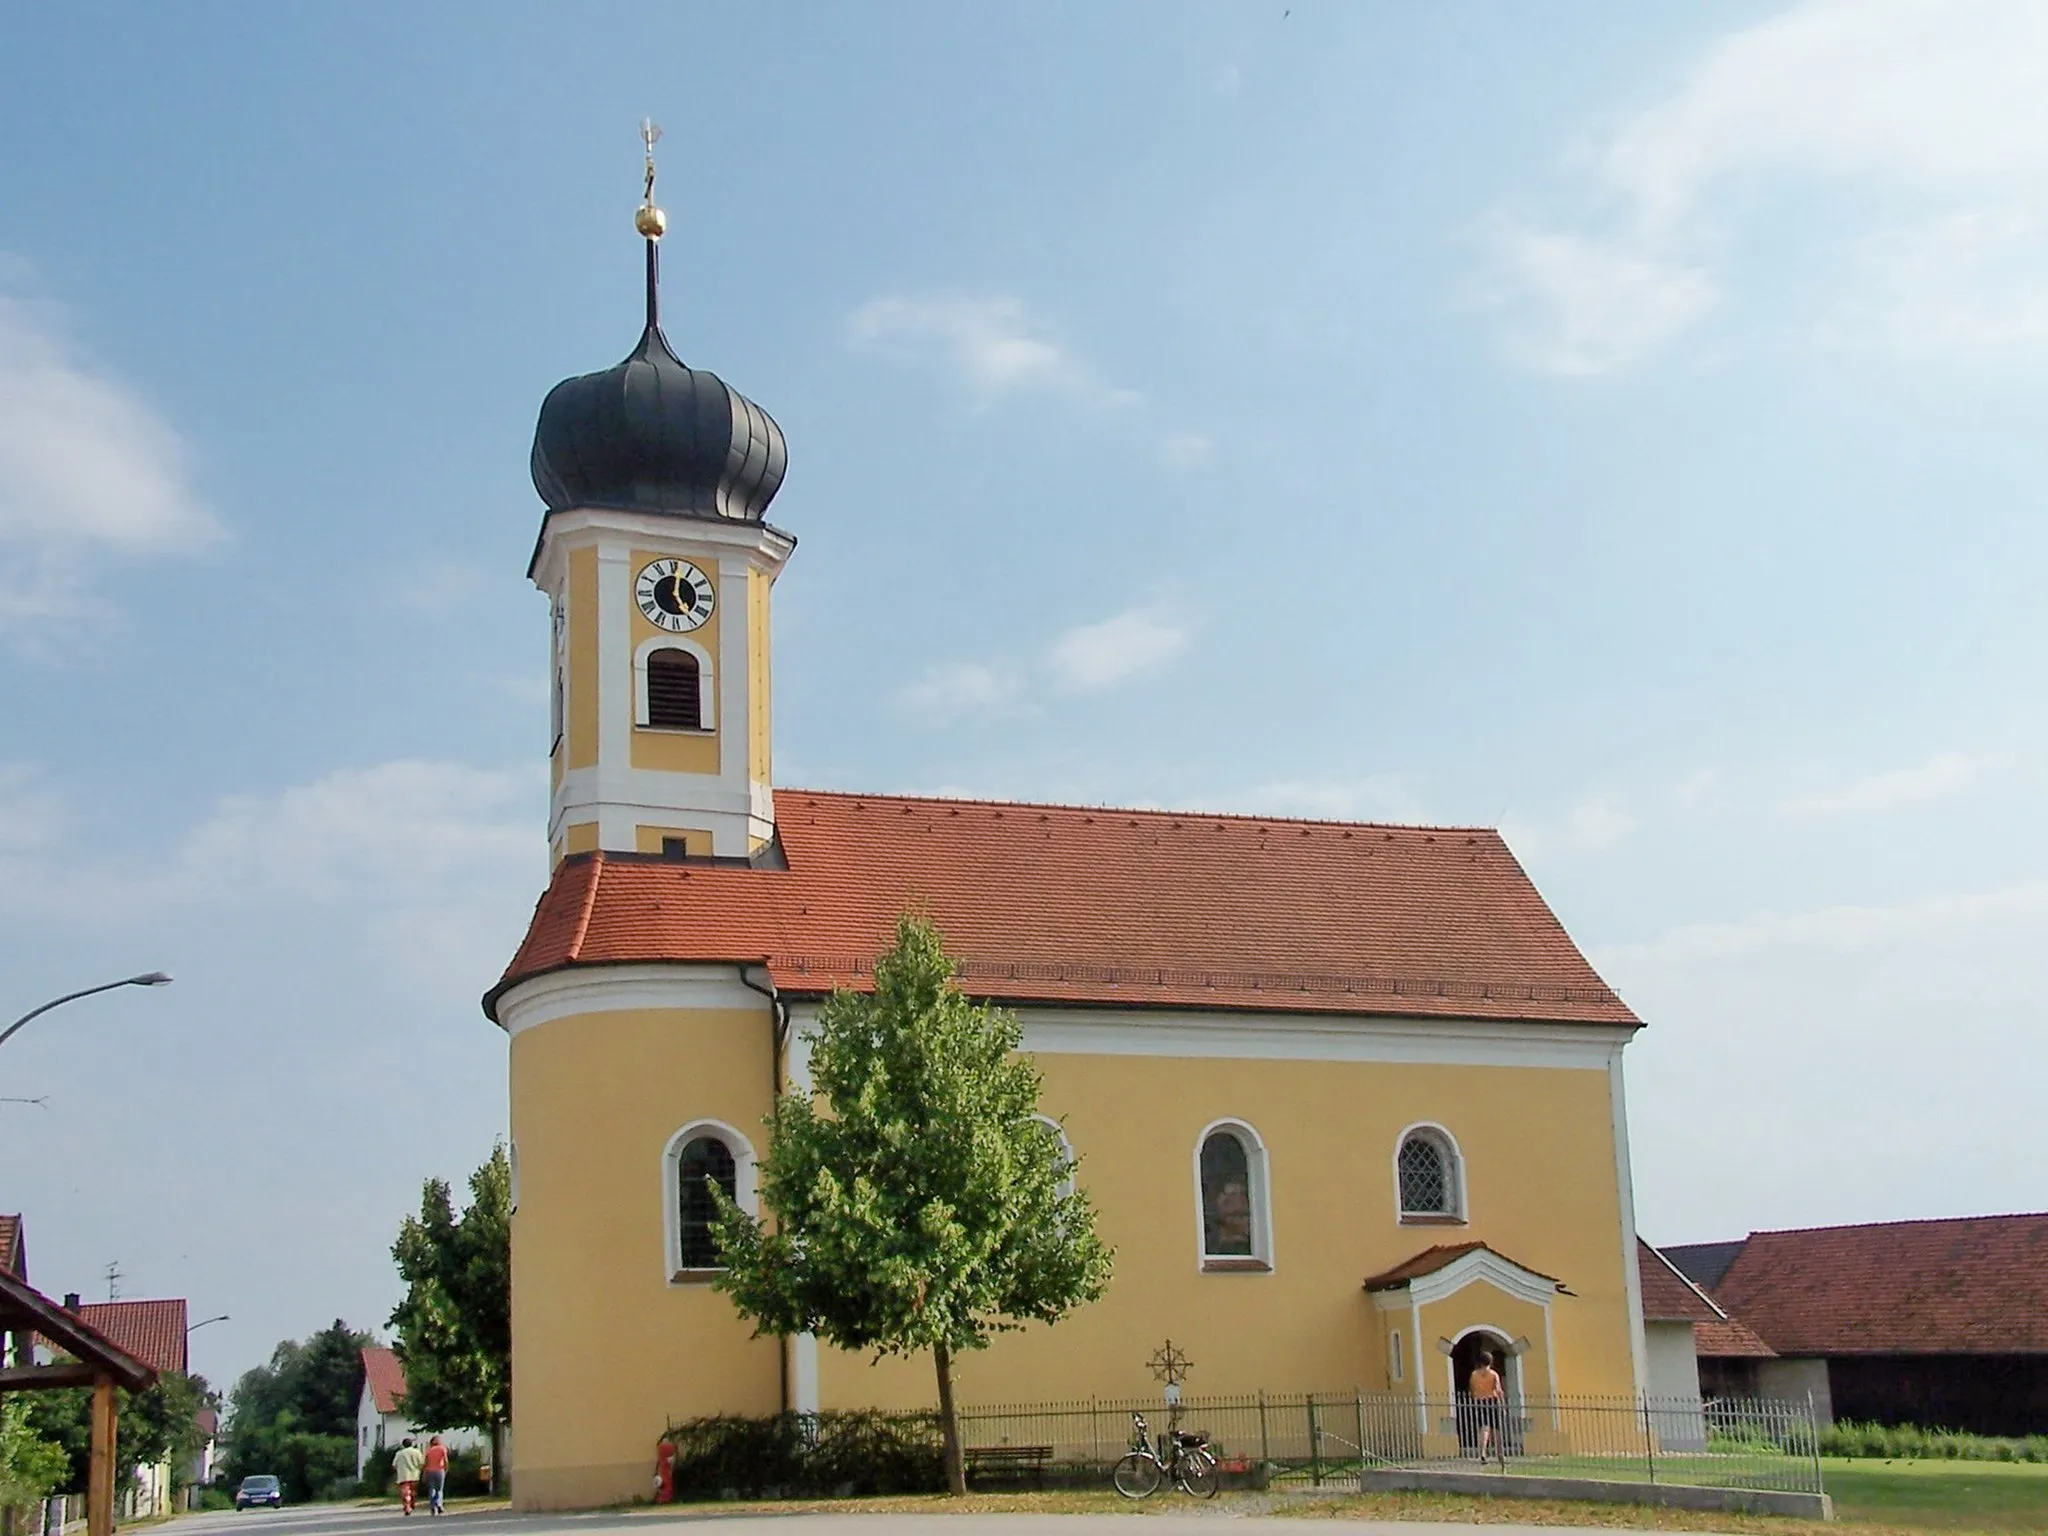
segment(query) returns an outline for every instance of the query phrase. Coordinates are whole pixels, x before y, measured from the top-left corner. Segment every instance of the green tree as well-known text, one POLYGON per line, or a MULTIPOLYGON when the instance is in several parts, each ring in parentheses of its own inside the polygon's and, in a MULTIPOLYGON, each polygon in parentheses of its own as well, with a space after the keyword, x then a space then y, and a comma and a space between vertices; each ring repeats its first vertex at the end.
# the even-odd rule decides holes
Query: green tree
POLYGON ((269 1362, 244 1373, 232 1391, 223 1471, 231 1481, 253 1474, 274 1474, 282 1480, 287 1499, 297 1502, 326 1497, 336 1484, 352 1479, 355 1467, 356 1411, 362 1378, 361 1351, 372 1339, 339 1319, 304 1342, 285 1340, 277 1344, 269 1362))
POLYGON ((408 1291, 388 1320, 396 1335, 395 1348, 407 1371, 406 1416, 425 1429, 475 1428, 489 1431, 494 1445, 511 1412, 510 1359, 510 1165, 501 1142, 469 1178, 470 1203, 458 1218, 453 1209, 449 1184, 437 1178, 425 1181, 419 1216, 406 1218, 391 1252, 408 1291))
POLYGON ((933 926, 906 914, 899 922, 894 947, 876 962, 873 995, 837 992, 822 1008, 810 1060, 816 1095, 785 1094, 772 1117, 769 1148, 759 1170, 761 1199, 774 1225, 750 1218, 713 1186, 724 1269, 716 1284, 763 1333, 817 1335, 842 1348, 934 1355, 948 1485, 955 1494, 966 1491, 952 1377, 955 1357, 1029 1321, 1053 1323, 1106 1289, 1113 1257, 1094 1231, 1094 1213, 1059 1140, 1034 1116, 1042 1082, 1034 1064, 1018 1054, 1021 1028, 1008 1011, 971 1004, 953 983, 954 966, 933 926))
POLYGON ((65 1447, 40 1433, 30 1414, 30 1399, 36 1394, 20 1394, 0 1398, 0 1513, 31 1505, 66 1485, 71 1474, 71 1463, 65 1447))

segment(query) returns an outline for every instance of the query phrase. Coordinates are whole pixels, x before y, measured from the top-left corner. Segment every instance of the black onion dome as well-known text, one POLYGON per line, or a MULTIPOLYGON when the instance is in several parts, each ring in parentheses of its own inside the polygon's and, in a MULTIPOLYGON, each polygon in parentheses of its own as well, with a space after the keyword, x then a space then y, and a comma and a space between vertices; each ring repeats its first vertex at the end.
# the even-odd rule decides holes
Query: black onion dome
POLYGON ((782 432, 766 412, 710 372, 691 368, 674 355, 653 313, 635 351, 613 368, 564 380, 551 390, 541 408, 531 455, 532 480, 550 511, 592 507, 761 522, 786 473, 786 445, 782 432))

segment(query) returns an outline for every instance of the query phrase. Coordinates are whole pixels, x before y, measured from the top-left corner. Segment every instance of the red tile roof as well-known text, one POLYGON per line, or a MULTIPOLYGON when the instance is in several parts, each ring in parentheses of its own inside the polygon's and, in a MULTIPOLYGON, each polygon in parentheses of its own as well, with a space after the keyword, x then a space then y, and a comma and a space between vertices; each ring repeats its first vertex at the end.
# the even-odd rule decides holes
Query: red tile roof
POLYGON ((1724 1317, 1718 1320, 1694 1322, 1693 1327, 1696 1358, 1772 1358, 1777 1354, 1752 1330, 1738 1319, 1724 1317))
POLYGON ((406 1380, 403 1366, 393 1350, 387 1347, 371 1346, 361 1350, 366 1385, 371 1394, 375 1410, 381 1415, 401 1412, 401 1403, 406 1393, 406 1380))
POLYGON ((22 1280, 27 1280, 24 1237, 22 1217, 18 1214, 0 1215, 0 1270, 22 1280))
POLYGON ((1648 1243, 1638 1238, 1638 1264, 1643 1318, 1647 1321, 1681 1321, 1697 1323, 1716 1323, 1726 1319, 1723 1311, 1648 1243))
POLYGON ((2048 1353, 2048 1213, 2038 1213, 1752 1233, 1714 1293, 1716 1302, 1751 1326, 1780 1355, 2048 1353))
POLYGON ((187 1304, 184 1298, 86 1303, 77 1308, 76 1316, 132 1356, 158 1372, 187 1370, 187 1304))
POLYGON ((1436 1272, 1472 1252, 1484 1250, 1525 1272, 1560 1285, 1553 1277, 1530 1270, 1501 1254, 1482 1241, 1468 1241, 1456 1244, 1434 1245, 1425 1249, 1387 1270, 1366 1278, 1362 1283, 1364 1290, 1373 1291, 1395 1289, 1413 1280, 1436 1272))
POLYGON ((1497 832, 796 791, 777 795, 778 825, 788 869, 706 865, 608 853, 572 857, 559 865, 506 976, 485 999, 486 1011, 517 981, 566 966, 657 961, 762 962, 780 989, 804 994, 870 986, 869 968, 907 906, 939 925, 969 993, 1008 1001, 1301 1011, 1636 1025, 1638 1021, 1578 951, 1497 832))

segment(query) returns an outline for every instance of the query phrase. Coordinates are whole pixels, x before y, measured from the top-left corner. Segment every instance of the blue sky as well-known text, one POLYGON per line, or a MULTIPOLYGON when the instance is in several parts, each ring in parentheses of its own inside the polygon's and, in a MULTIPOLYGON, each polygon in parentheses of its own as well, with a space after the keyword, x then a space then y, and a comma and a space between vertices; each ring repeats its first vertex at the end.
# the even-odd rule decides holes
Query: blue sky
POLYGON ((2048 559, 2048 14, 2030 4, 1396 6, 1286 6, 15 7, 0 74, 0 1017, 86 982, 162 966, 177 985, 98 998, 32 1024, 0 1057, 0 1106, 0 1208, 27 1213, 33 1277, 47 1289, 179 1295, 234 1319, 195 1336, 195 1363, 219 1381, 334 1316, 377 1325, 396 1297, 385 1248, 426 1173, 461 1178, 503 1127, 503 1040, 476 1012, 543 882, 546 607, 521 576, 539 520, 525 464, 535 410, 552 382, 623 356, 638 330, 637 120, 661 121, 666 322, 677 349, 764 403, 788 432, 792 468, 773 515, 803 542, 777 593, 778 777, 781 783, 1502 825, 1568 926, 1652 1026, 1629 1052, 1639 1212, 1653 1240, 1715 1239, 1757 1227, 2038 1208, 2048 925, 2040 574, 2048 559))

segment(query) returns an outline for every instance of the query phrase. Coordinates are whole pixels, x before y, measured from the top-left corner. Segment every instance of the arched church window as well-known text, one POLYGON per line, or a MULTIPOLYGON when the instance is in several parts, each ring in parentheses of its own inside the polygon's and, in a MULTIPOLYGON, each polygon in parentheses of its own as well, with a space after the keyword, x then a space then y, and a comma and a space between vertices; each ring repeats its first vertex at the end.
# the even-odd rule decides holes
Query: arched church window
POLYGON ((1265 1269, 1270 1267, 1270 1227, 1264 1146, 1248 1125, 1230 1121, 1206 1129, 1197 1152, 1197 1180, 1200 1205, 1203 1267, 1207 1269, 1265 1269))
POLYGON ((1396 1173, 1401 1217, 1456 1220, 1463 1216, 1462 1173, 1455 1145, 1441 1127, 1421 1126, 1405 1131, 1396 1153, 1396 1173))
POLYGON ((696 656, 678 648, 660 648, 650 652, 646 659, 646 724, 656 728, 701 730, 703 717, 700 671, 696 656))
POLYGON ((730 1148, 716 1135, 697 1135, 685 1143, 677 1157, 678 1228, 679 1267, 687 1271, 719 1268, 720 1256, 712 1225, 717 1209, 709 1187, 715 1183, 729 1199, 737 1201, 737 1162, 730 1148))

